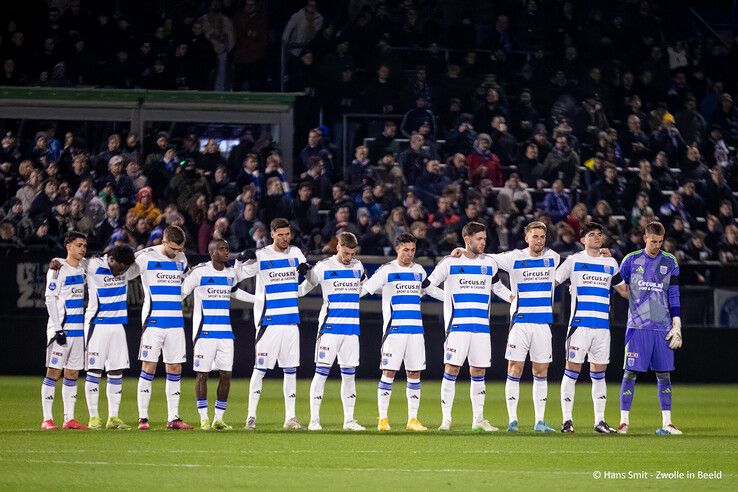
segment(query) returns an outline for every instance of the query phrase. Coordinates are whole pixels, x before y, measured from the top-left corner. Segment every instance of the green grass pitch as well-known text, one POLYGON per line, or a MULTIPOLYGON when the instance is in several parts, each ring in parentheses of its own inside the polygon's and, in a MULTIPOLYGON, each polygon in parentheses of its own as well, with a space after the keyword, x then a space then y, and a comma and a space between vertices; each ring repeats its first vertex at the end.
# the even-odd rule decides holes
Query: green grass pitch
MULTIPOLYGON (((489 490, 500 486, 520 488, 621 489, 625 487, 672 489, 702 488, 738 490, 738 386, 674 386, 673 416, 685 436, 655 436, 654 432, 661 422, 655 383, 638 383, 631 418, 631 435, 594 435, 589 380, 579 381, 574 412, 576 435, 534 435, 531 431, 533 416, 530 384, 521 384, 520 433, 473 434, 468 431, 471 417, 467 383, 457 384, 453 432, 444 435, 434 430, 440 424, 439 381, 424 381, 419 418, 431 431, 421 435, 407 433, 404 381, 397 379, 390 412, 391 434, 376 433, 376 381, 359 381, 356 418, 370 429, 364 433, 341 432, 342 415, 338 377, 329 378, 322 409, 323 432, 288 432, 281 429, 283 410, 281 380, 270 375, 265 381, 258 418, 258 431, 241 431, 246 412, 248 380, 234 380, 226 419, 236 430, 228 432, 164 431, 166 411, 163 377, 155 379, 151 408, 152 431, 75 431, 40 432, 40 377, 0 377, 0 490, 214 490, 221 489, 296 490, 432 490, 441 489, 489 490), (698 479, 698 472, 721 472, 721 478, 698 479), (658 472, 684 474, 659 479, 658 472)), ((506 421, 503 383, 487 383, 486 417, 501 429, 506 421)), ((136 379, 125 378, 121 417, 130 424, 136 423, 136 379)), ((180 413, 187 422, 197 425, 193 380, 183 380, 180 413)), ((550 383, 547 419, 557 429, 560 425, 559 386, 550 383)), ((309 380, 298 381, 298 418, 307 425, 309 380)), ((618 386, 610 384, 607 419, 612 426, 618 424, 618 386)), ((77 418, 86 424, 87 412, 80 379, 77 409, 77 418)), ((58 384, 54 411, 57 424, 61 424, 61 388, 58 384)), ((101 384, 100 408, 104 423, 107 401, 101 384)), ((211 419, 215 387, 211 380, 211 419)))

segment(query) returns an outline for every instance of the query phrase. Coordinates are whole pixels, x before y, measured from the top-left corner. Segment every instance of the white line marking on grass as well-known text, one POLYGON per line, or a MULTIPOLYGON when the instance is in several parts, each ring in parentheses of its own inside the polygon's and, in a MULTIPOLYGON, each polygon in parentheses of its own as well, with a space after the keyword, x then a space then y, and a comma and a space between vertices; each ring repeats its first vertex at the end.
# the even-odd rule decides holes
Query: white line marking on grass
POLYGON ((590 476, 591 472, 584 472, 553 470, 549 471, 543 470, 512 470, 490 469, 456 468, 436 468, 432 469, 412 468, 391 468, 349 467, 327 468, 285 466, 255 465, 236 465, 220 464, 216 465, 192 463, 169 463, 165 464, 145 462, 119 462, 76 460, 46 460, 26 459, 16 460, 0 458, 0 462, 13 463, 19 463, 73 465, 100 466, 113 466, 117 467, 124 466, 174 468, 238 469, 243 470, 282 470, 291 471, 302 468, 309 470, 319 470, 324 473, 333 471, 350 472, 369 472, 374 473, 378 472, 415 473, 468 473, 499 474, 534 474, 538 475, 542 473, 562 475, 583 475, 590 476))

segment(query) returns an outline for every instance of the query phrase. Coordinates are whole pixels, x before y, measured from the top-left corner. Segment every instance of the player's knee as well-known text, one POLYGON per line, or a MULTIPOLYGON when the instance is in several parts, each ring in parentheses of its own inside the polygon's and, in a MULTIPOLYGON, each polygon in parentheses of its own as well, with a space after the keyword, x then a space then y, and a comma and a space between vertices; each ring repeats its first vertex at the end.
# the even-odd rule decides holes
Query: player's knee
POLYGON ((394 379, 396 374, 396 371, 386 370, 383 371, 383 376, 390 379, 394 379))
POLYGON ((206 381, 208 378, 209 374, 204 372, 196 372, 196 379, 198 382, 201 381, 206 381))
POLYGON ((52 368, 47 368, 46 374, 46 378, 47 377, 56 381, 57 380, 61 377, 61 370, 52 368))
POLYGON ((77 379, 79 375, 79 371, 77 370, 64 369, 64 377, 68 379, 76 380, 77 379))
POLYGON ((656 377, 658 381, 663 382, 670 382, 670 373, 668 372, 656 372, 656 377))
POLYGON ((230 380, 231 376, 232 373, 229 371, 219 371, 219 378, 222 380, 230 380))
MULTIPOLYGON (((87 371, 87 373, 99 377, 102 375, 102 370, 95 369, 91 369, 87 371)), ((110 375, 117 375, 122 374, 122 371, 111 371, 107 373, 110 375)))
POLYGON ((581 372, 582 367, 582 363, 576 363, 567 361, 566 364, 566 369, 578 372, 581 372))
POLYGON ((180 364, 166 364, 166 369, 167 373, 172 374, 181 374, 182 369, 182 365, 180 364))
POLYGON ((508 365, 508 373, 510 376, 517 377, 519 378, 522 374, 523 370, 523 364, 521 363, 510 361, 508 365))
POLYGON ((445 371, 446 373, 457 377, 460 371, 460 367, 455 365, 447 364, 445 366, 445 371))
MULTIPOLYGON (((470 376, 475 377, 482 377, 486 375, 486 368, 470 367, 470 376)), ((457 373, 458 375, 458 371, 457 369, 457 373)))
POLYGON ((637 378, 637 372, 625 369, 623 377, 625 379, 629 379, 635 381, 637 378))
POLYGON ((419 379, 421 375, 421 372, 419 371, 406 371, 406 377, 409 379, 419 379))
MULTIPOLYGON (((123 372, 123 371, 121 368, 120 370, 108 371, 108 375, 111 376, 122 376, 123 372)), ((101 375, 102 373, 102 371, 97 371, 96 374, 101 375)))

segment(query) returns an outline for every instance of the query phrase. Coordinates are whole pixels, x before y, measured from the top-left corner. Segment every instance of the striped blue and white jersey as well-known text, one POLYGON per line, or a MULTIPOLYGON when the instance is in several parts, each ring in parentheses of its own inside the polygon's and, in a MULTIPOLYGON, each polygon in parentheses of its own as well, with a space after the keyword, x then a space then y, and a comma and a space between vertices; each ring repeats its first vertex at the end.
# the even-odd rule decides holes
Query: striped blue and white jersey
POLYGON ((121 276, 114 276, 109 266, 107 254, 103 256, 90 258, 87 262, 86 273, 87 271, 88 304, 85 313, 85 326, 89 328, 99 325, 124 325, 128 323, 127 296, 127 283, 139 275, 139 271, 134 263, 121 276))
POLYGON ((239 272, 239 280, 256 276, 254 311, 254 317, 257 328, 272 325, 295 325, 300 323, 300 319, 298 307, 298 277, 297 266, 307 260, 300 249, 292 245, 284 252, 275 251, 273 244, 256 251, 256 259, 242 263, 236 262, 236 268, 239 272))
POLYGON ((595 257, 588 255, 586 251, 582 251, 568 257, 556 271, 556 281, 560 284, 570 279, 571 308, 570 327, 584 327, 598 329, 609 329, 610 295, 611 285, 623 283, 622 279, 619 274, 618 262, 613 257, 595 257))
POLYGON ((211 261, 194 266, 185 276, 182 288, 182 300, 194 292, 193 323, 193 340, 215 338, 233 339, 234 335, 231 327, 230 314, 231 291, 238 282, 235 268, 226 266, 223 270, 216 270, 211 261))
POLYGON ((321 286, 323 302, 319 316, 318 326, 319 334, 360 335, 360 312, 359 308, 362 283, 365 278, 365 272, 362 264, 359 260, 353 259, 348 266, 339 261, 337 256, 333 256, 318 262, 308 273, 304 281, 300 284, 298 294, 302 296, 308 293, 317 285, 321 286))
MULTIPOLYGON (((493 285, 497 288, 501 286, 496 277, 498 270, 498 266, 492 255, 482 254, 474 258, 469 258, 463 255, 458 258, 447 256, 440 261, 428 278, 431 285, 444 284, 444 318, 447 332, 467 332, 490 333, 490 317, 491 297, 493 285)), ((499 296, 509 303, 509 293, 506 298, 501 295, 499 296)))
POLYGON ((184 325, 182 310, 181 285, 184 272, 187 266, 187 260, 183 252, 178 253, 174 258, 170 258, 163 253, 163 244, 147 248, 136 253, 136 264, 140 272, 144 293, 144 301, 142 311, 142 324, 144 328, 158 328, 165 329, 176 328, 183 329, 184 325))
POLYGON ((510 288, 515 297, 511 305, 511 324, 520 323, 549 324, 553 323, 553 299, 555 284, 555 273, 560 261, 560 255, 554 251, 546 248, 539 256, 530 256, 529 248, 525 248, 494 255, 492 255, 497 262, 500 269, 506 271, 510 278, 510 288))
POLYGON ((48 269, 47 274, 45 294, 47 309, 49 316, 47 324, 47 340, 51 339, 57 330, 64 330, 67 337, 83 337, 84 307, 85 270, 82 264, 76 267, 71 266, 65 259, 60 259, 61 268, 57 270, 48 269))
POLYGON ((374 294, 381 291, 384 328, 384 335, 401 334, 423 334, 423 328, 421 308, 421 297, 424 293, 422 284, 426 277, 426 273, 422 266, 414 263, 407 267, 400 266, 397 259, 383 265, 363 284, 362 293, 374 294))

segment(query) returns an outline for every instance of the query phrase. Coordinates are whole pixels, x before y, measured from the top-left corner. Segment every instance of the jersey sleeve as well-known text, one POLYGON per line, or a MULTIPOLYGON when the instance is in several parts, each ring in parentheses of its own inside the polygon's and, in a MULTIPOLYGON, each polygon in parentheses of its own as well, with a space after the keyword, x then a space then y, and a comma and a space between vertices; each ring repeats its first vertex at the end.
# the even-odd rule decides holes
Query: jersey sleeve
POLYGON ((382 266, 376 271, 372 277, 365 281, 362 287, 362 295, 369 294, 375 294, 382 288, 385 283, 386 275, 386 269, 382 266))
POLYGON ((259 269, 259 261, 257 256, 257 259, 252 259, 242 263, 237 261, 235 265, 236 270, 241 274, 237 274, 239 279, 243 280, 244 279, 254 277, 258 273, 259 269))
POLYGON ((509 273, 512 269, 514 261, 513 254, 514 256, 514 251, 510 251, 502 253, 496 254, 491 255, 497 264, 500 270, 505 271, 509 273))
POLYGON ((53 270, 49 269, 47 272, 47 277, 45 293, 46 306, 49 317, 49 329, 55 331, 61 330, 62 328, 58 314, 59 292, 61 288, 62 279, 61 270, 53 270))
POLYGON ((633 256, 628 256, 621 262, 620 269, 619 273, 625 283, 630 283, 631 271, 632 260, 633 256))
POLYGON ((302 297, 309 293, 312 289, 320 283, 320 278, 324 269, 322 263, 318 263, 315 267, 308 271, 303 281, 299 286, 298 291, 298 297, 302 297))
POLYGON ((428 277, 429 284, 433 286, 437 286, 444 282, 448 276, 448 259, 444 258, 437 264, 433 271, 428 277))
POLYGON ((616 260, 612 258, 611 265, 613 268, 613 274, 611 282, 612 286, 617 286, 625 283, 625 282, 620 272, 620 268, 616 260))
POLYGON ((566 280, 570 279, 572 271, 573 265, 573 256, 570 256, 557 268, 555 278, 556 276, 556 284, 563 284, 566 280))
POLYGON ((189 296, 194 290, 197 285, 200 276, 198 270, 200 269, 191 269, 184 277, 181 291, 181 295, 183 300, 189 296))
POLYGON ((308 262, 307 261, 307 260, 303 253, 299 248, 295 247, 296 252, 296 256, 299 264, 308 262))
POLYGON ((141 272, 141 268, 140 268, 138 263, 134 261, 134 263, 130 265, 126 272, 126 281, 130 281, 140 276, 141 272))
POLYGON ((559 266, 561 262, 561 258, 560 254, 552 250, 550 250, 550 254, 551 254, 554 260, 554 266, 557 267, 559 266))

